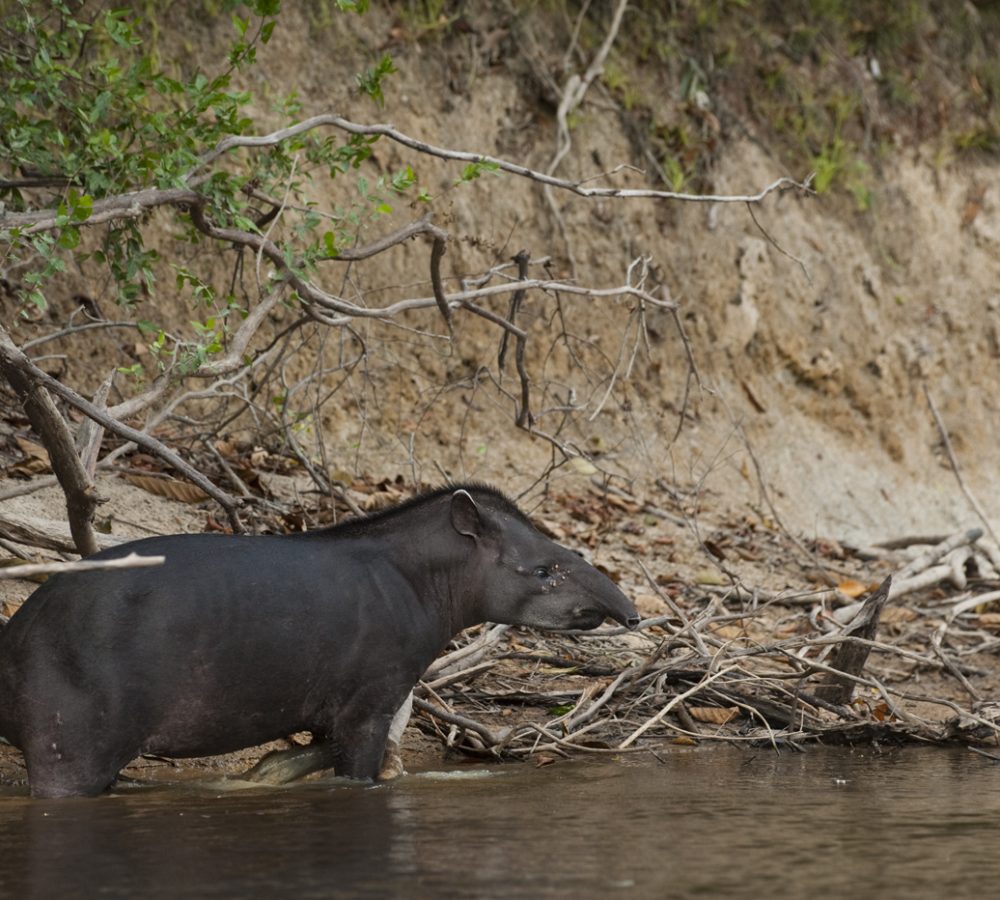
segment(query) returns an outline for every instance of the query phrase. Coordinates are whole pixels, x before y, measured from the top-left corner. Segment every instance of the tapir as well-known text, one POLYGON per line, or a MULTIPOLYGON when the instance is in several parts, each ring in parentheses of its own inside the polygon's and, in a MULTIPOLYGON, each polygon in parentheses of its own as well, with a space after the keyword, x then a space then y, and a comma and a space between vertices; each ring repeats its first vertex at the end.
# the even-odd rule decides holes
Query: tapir
POLYGON ((633 628, 640 622, 635 608, 615 584, 579 555, 547 538, 498 489, 473 484, 434 489, 396 506, 321 529, 288 535, 174 535, 137 540, 97 554, 92 558, 116 558, 132 552, 166 557, 163 566, 58 574, 30 595, 0 634, 0 735, 24 752, 33 797, 97 795, 113 784, 121 768, 143 753, 181 758, 214 755, 251 747, 303 730, 314 734, 303 769, 332 768, 337 775, 373 781, 378 776, 391 720, 427 667, 461 629, 487 621, 552 629, 591 629, 608 618, 633 628))

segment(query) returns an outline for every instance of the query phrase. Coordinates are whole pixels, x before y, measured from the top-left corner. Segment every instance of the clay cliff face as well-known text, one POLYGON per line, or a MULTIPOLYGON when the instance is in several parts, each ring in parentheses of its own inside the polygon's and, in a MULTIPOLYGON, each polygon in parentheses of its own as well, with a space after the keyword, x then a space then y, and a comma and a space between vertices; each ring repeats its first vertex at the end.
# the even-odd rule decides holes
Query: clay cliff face
MULTIPOLYGON (((804 533, 870 540, 905 533, 936 533, 976 523, 947 463, 924 388, 936 403, 969 486, 1000 525, 1000 179, 991 159, 943 160, 932 143, 902 139, 869 174, 870 197, 861 211, 846 193, 775 192, 750 214, 745 205, 580 198, 506 174, 455 187, 462 166, 414 154, 383 139, 375 148, 375 166, 384 173, 408 162, 431 195, 435 221, 452 235, 443 267, 450 288, 527 248, 533 258, 551 257, 551 276, 599 287, 622 284, 634 259, 648 258, 646 287, 675 299, 702 381, 689 380, 687 356, 670 313, 621 299, 528 297, 520 321, 531 336, 527 355, 540 426, 599 456, 607 469, 637 480, 659 478, 768 515, 754 460, 784 523, 804 533), (554 408, 588 404, 568 425, 554 408)), ((432 144, 493 154, 545 171, 555 155, 558 137, 553 92, 538 75, 569 46, 572 22, 541 10, 495 11, 432 38, 397 13, 373 9, 365 17, 321 16, 309 5, 289 5, 247 82, 264 123, 271 101, 295 89, 305 116, 333 110, 357 121, 385 121, 432 144), (400 70, 387 83, 383 110, 353 92, 354 75, 387 49, 400 70)), ((404 330, 370 323, 359 327, 369 342, 363 385, 322 410, 325 439, 341 465, 436 480, 439 467, 457 476, 489 478, 515 491, 528 485, 551 457, 549 446, 513 427, 513 401, 476 373, 479 366, 495 366, 498 333, 468 314, 457 314, 455 339, 423 342, 404 330)), ((754 193, 783 175, 804 178, 809 170, 793 171, 750 113, 732 111, 721 96, 706 99, 713 142, 701 185, 716 195, 754 193)), ((571 147, 555 174, 573 180, 601 176, 623 163, 649 169, 624 121, 628 101, 605 82, 596 82, 570 120, 571 147)), ((415 241, 350 272, 351 290, 380 299, 428 294, 428 245, 415 241)), ((646 108, 674 109, 680 88, 668 67, 645 61, 628 74, 646 108)), ((164 52, 206 53, 214 41, 211 29, 163 36, 164 52)), ((593 182, 618 187, 666 186, 627 168, 593 182)), ((369 239, 423 213, 403 203, 393 215, 366 227, 369 239)), ((343 204, 354 188, 342 179, 323 189, 331 205, 343 204)), ((445 333, 434 313, 407 317, 405 326, 445 333)), ((510 368, 503 387, 517 393, 510 368)), ((505 313, 507 297, 491 307, 505 313)))

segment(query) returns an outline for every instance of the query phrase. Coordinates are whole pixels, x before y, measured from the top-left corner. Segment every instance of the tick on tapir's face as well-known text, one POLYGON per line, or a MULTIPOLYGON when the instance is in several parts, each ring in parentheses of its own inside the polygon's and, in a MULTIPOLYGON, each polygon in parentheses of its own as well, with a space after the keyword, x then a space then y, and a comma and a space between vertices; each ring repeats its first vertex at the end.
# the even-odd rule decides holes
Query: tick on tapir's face
POLYGON ((571 576, 571 570, 557 562, 552 564, 535 566, 531 574, 541 582, 541 593, 548 593, 557 588, 571 576))

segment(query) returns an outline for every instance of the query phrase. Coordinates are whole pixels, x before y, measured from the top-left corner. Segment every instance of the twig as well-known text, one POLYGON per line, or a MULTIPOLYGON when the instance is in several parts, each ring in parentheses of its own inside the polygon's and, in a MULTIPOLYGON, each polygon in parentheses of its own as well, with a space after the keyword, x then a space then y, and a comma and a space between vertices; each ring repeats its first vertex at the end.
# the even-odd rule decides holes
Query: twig
POLYGON ((422 682, 420 686, 430 691, 439 691, 443 688, 455 683, 469 680, 474 676, 489 670, 497 664, 497 660, 487 660, 456 671, 450 672, 432 681, 422 682))
POLYGON ((734 664, 720 669, 714 673, 705 677, 697 684, 680 694, 674 696, 660 711, 650 718, 618 745, 618 749, 624 749, 628 747, 644 733, 663 719, 678 704, 699 692, 713 682, 735 670, 739 669, 738 665, 734 664))
POLYGON ((682 622, 682 628, 673 636, 678 637, 685 633, 690 633, 692 638, 699 653, 706 657, 710 655, 700 634, 686 614, 660 586, 656 583, 655 579, 641 560, 636 560, 647 582, 661 600, 669 607, 672 612, 682 622))
POLYGON ((947 431, 931 395, 928 385, 925 380, 923 384, 923 390, 929 407, 937 427, 952 470, 963 494, 989 534, 995 543, 1000 545, 1000 539, 997 535, 983 509, 975 497, 968 488, 963 477, 947 431))
POLYGON ((472 732, 480 736, 487 747, 493 747, 499 744, 502 739, 485 726, 473 720, 431 703, 419 697, 413 697, 413 705, 419 709, 434 717, 472 732))
MULTIPOLYGON (((544 174, 551 178, 571 148, 572 140, 568 120, 568 115, 581 104, 592 82, 601 72, 620 29, 621 23, 628 5, 628 0, 619 0, 605 39, 582 77, 575 73, 570 76, 562 91, 557 110, 557 148, 544 174)), ((577 269, 575 256, 571 245, 566 236, 565 222, 552 194, 552 184, 544 184, 543 191, 545 198, 561 231, 570 265, 570 271, 575 278, 577 269)), ((574 32, 573 43, 577 40, 574 32)))
POLYGON ((1000 756, 989 753, 981 749, 971 745, 967 745, 966 749, 996 762, 1000 762, 1000 756))
POLYGON ((484 630, 474 641, 435 660, 428 668, 424 676, 425 679, 443 676, 454 670, 457 664, 469 665, 470 659, 476 661, 505 634, 511 626, 505 625, 495 625, 491 628, 484 630))
MULTIPOLYGON (((747 209, 754 223, 770 244, 779 252, 794 262, 798 264, 810 285, 812 284, 812 278, 808 269, 803 261, 786 250, 777 242, 761 224, 757 218, 752 205, 748 203, 747 209)), ((804 184, 809 185, 812 179, 812 173, 804 180, 804 184)))

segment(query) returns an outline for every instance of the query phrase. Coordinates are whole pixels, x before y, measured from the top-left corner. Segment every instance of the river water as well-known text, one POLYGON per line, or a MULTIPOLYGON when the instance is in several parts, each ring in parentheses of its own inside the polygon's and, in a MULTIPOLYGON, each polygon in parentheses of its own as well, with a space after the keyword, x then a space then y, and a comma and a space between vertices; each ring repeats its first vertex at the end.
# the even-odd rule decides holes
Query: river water
POLYGON ((812 749, 805 753, 726 749, 618 760, 561 762, 538 769, 522 763, 412 774, 387 785, 363 786, 331 780, 277 789, 227 790, 206 783, 129 788, 95 800, 33 801, 12 788, 0 793, 0 897, 67 897, 624 898, 746 897, 885 898, 991 897, 1000 895, 1000 764, 968 751, 906 748, 884 752, 812 749))

